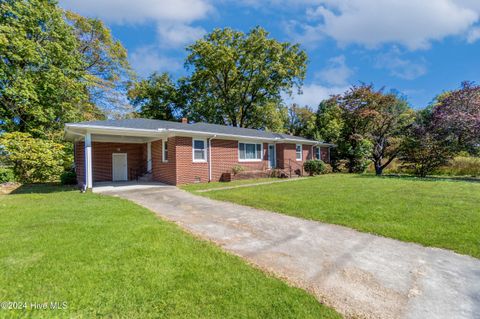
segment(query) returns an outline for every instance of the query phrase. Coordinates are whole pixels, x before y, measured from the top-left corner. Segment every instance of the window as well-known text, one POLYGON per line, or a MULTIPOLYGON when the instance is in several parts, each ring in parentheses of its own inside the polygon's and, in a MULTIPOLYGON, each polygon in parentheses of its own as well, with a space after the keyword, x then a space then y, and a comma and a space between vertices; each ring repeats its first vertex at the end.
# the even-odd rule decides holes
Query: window
POLYGON ((296 144, 296 159, 297 161, 301 161, 302 159, 302 145, 300 144, 296 144))
POLYGON ((321 154, 320 147, 315 147, 315 159, 320 160, 321 158, 321 154))
POLYGON ((196 162, 205 162, 207 157, 206 156, 206 142, 205 140, 195 139, 193 141, 193 161, 196 162))
POLYGON ((261 143, 255 144, 257 143, 247 143, 239 142, 238 146, 239 150, 239 161, 261 161, 262 157, 262 148, 263 148, 261 143))
POLYGON ((163 145, 162 161, 164 162, 168 162, 168 140, 164 140, 163 145))

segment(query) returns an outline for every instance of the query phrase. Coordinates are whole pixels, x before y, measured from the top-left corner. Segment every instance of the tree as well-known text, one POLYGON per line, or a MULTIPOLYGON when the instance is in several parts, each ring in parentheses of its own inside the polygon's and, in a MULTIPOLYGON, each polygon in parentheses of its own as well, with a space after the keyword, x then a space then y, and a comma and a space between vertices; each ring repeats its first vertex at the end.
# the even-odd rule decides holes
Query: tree
POLYGON ((294 87, 300 87, 305 76, 306 68, 306 53, 300 50, 299 46, 281 42, 268 38, 268 34, 264 29, 256 27, 247 34, 227 28, 215 30, 188 48, 189 55, 186 61, 186 65, 192 72, 190 76, 182 80, 178 90, 184 94, 188 94, 181 106, 183 114, 195 121, 199 121, 243 127, 271 129, 268 118, 282 110, 281 103, 281 95, 291 93, 294 87))
POLYGON ((460 89, 441 95, 432 109, 432 124, 443 139, 448 140, 450 144, 454 147, 456 151, 467 151, 473 154, 478 154, 480 147, 480 86, 476 85, 472 82, 463 82, 460 89))
POLYGON ((288 115, 287 132, 293 135, 300 136, 308 138, 314 138, 316 134, 316 118, 315 114, 312 109, 307 106, 303 107, 293 104, 288 110, 288 115))
POLYGON ((381 175, 386 167, 396 158, 397 158, 401 148, 401 142, 406 130, 414 119, 414 113, 405 100, 399 100, 393 93, 385 96, 380 96, 378 103, 370 105, 370 123, 366 134, 373 146, 371 157, 374 164, 375 171, 377 175, 381 175))
POLYGON ((109 30, 98 20, 85 18, 71 12, 65 12, 52 0, 32 0, 28 1, 7 0, 0 2, 0 54, 2 58, 0 68, 0 130, 28 132, 37 137, 49 137, 62 130, 64 122, 69 122, 103 118, 102 108, 111 110, 111 105, 119 106, 121 100, 120 91, 123 81, 129 78, 131 74, 126 57, 126 51, 118 41, 113 40, 109 30))
POLYGON ((342 111, 340 107, 337 102, 337 97, 333 97, 328 99, 321 102, 317 110, 315 119, 316 129, 316 138, 330 143, 338 143, 339 138, 343 129, 344 123, 342 115, 342 111))
MULTIPOLYGON (((361 85, 352 87, 342 95, 335 97, 341 116, 341 129, 338 137, 339 153, 348 160, 349 172, 360 172, 366 169, 366 159, 370 159, 374 163, 376 175, 381 175, 384 169, 397 157, 400 150, 400 142, 405 130, 411 123, 413 119, 413 112, 405 101, 398 98, 394 93, 384 94, 382 90, 375 91, 372 85, 361 85)), ((336 106, 330 106, 334 111, 336 106)), ((333 135, 339 134, 335 130, 333 135)), ((330 112, 329 116, 334 115, 330 112)))
POLYGON ((88 102, 87 83, 83 81, 85 65, 78 50, 78 42, 72 31, 72 27, 65 22, 63 13, 56 5, 54 1, 44 0, 19 1, 15 0, 5 0, 0 3, 0 54, 2 63, 0 65, 0 130, 11 131, 31 132, 34 136, 44 136, 47 132, 61 129, 64 122, 82 120, 86 114, 96 113, 95 107, 88 102))
POLYGON ((406 135, 402 142, 401 146, 400 159, 403 163, 405 167, 413 169, 414 173, 419 176, 424 177, 431 173, 437 168, 448 163, 453 157, 454 151, 448 140, 441 137, 436 129, 433 125, 432 119, 433 115, 430 108, 419 112, 415 121, 406 132, 406 135))
POLYGON ((85 80, 87 85, 91 103, 102 109, 102 111, 114 116, 124 113, 131 110, 126 102, 124 98, 127 90, 127 83, 131 82, 135 77, 127 58, 127 51, 119 41, 114 39, 109 29, 98 19, 84 17, 71 11, 65 11, 65 18, 68 23, 73 26, 75 35, 78 41, 78 51, 81 55, 84 65, 83 69, 86 73, 85 80))
POLYGON ((17 180, 24 183, 53 181, 57 180, 66 167, 68 167, 72 160, 71 155, 70 157, 65 153, 63 145, 52 141, 38 138, 34 138, 28 133, 15 132, 13 133, 4 133, 0 139, 0 145, 2 145, 1 154, 6 160, 7 165, 12 165, 17 180))
POLYGON ((163 120, 174 120, 175 118, 174 114, 176 106, 176 100, 177 92, 175 86, 167 73, 160 74, 154 73, 149 77, 150 78, 134 83, 128 92, 129 99, 133 106, 139 108, 138 114, 142 117, 163 120))

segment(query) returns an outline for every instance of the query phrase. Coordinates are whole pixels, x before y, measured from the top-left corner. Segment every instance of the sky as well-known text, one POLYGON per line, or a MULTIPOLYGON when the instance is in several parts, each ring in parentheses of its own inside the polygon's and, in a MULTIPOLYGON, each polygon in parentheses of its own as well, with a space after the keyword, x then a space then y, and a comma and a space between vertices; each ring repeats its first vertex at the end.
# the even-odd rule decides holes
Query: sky
POLYGON ((246 32, 257 26, 265 28, 273 38, 283 42, 299 43, 307 53, 309 58, 306 78, 300 95, 296 93, 286 101, 316 108, 320 101, 334 94, 344 92, 349 86, 362 83, 373 83, 376 88, 397 91, 407 98, 413 108, 422 108, 428 105, 436 95, 459 87, 464 80, 480 82, 480 0, 267 0, 263 1, 197 0, 60 0, 61 6, 86 16, 100 18, 111 28, 113 36, 122 42, 128 51, 131 65, 142 78, 154 72, 169 72, 175 78, 185 75, 184 62, 187 53, 185 48, 215 28, 227 27, 246 32))

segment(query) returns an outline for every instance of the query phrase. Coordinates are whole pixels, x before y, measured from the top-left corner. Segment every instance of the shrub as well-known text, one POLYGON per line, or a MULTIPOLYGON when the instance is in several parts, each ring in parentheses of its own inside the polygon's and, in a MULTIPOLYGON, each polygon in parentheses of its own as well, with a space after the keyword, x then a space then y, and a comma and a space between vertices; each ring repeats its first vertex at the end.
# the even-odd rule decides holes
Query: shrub
POLYGON ((64 150, 64 145, 48 140, 34 138, 28 133, 15 132, 13 133, 4 133, 0 138, 0 145, 2 145, 2 152, 7 164, 12 166, 15 176, 19 182, 25 183, 36 182, 56 181, 64 170, 67 157, 64 150))
POLYGON ((235 176, 236 175, 239 173, 244 171, 246 169, 242 166, 237 164, 232 167, 232 172, 235 176))
POLYGON ((64 185, 76 185, 77 183, 77 177, 75 172, 73 171, 66 171, 62 173, 60 177, 61 183, 64 185))
POLYGON ((12 168, 2 167, 0 167, 0 183, 13 182, 15 181, 15 176, 12 168))
POLYGON ((324 173, 326 169, 326 166, 324 162, 320 160, 307 160, 306 162, 305 160, 304 167, 305 171, 311 176, 324 173))

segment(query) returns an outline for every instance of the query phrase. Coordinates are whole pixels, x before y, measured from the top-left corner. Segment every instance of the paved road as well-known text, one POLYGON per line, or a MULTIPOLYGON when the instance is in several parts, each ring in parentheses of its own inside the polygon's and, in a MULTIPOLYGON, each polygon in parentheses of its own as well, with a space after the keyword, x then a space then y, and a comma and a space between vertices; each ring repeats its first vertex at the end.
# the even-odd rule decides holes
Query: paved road
POLYGON ((220 202, 193 195, 173 187, 157 186, 147 188, 129 187, 105 188, 98 191, 127 198, 152 210, 161 217, 175 222, 190 232, 215 242, 226 250, 240 256, 259 267, 311 292, 322 302, 333 307, 347 317, 364 318, 480 318, 480 260, 441 249, 429 248, 363 233, 346 228, 297 218, 228 203, 220 202))

